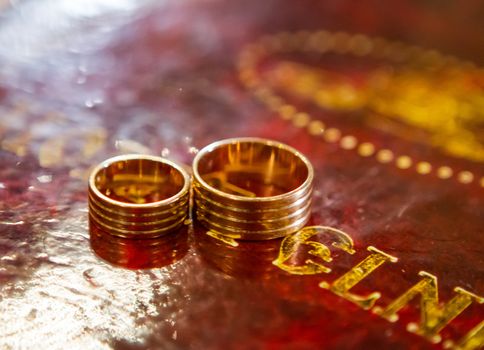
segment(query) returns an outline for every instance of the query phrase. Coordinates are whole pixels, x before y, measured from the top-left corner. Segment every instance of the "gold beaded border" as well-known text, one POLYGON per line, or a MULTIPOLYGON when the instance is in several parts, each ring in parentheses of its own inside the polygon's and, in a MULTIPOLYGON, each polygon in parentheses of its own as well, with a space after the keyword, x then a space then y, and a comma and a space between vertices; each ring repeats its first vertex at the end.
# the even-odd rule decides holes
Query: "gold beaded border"
POLYGON ((368 56, 380 59, 387 59, 394 63, 411 62, 436 68, 446 65, 457 65, 463 68, 473 70, 481 70, 474 63, 460 60, 450 55, 444 55, 435 50, 431 50, 377 37, 373 38, 360 34, 351 34, 343 32, 332 32, 322 30, 314 32, 303 31, 295 32, 283 32, 262 37, 254 43, 246 46, 239 55, 238 70, 240 80, 253 94, 273 112, 277 112, 282 119, 289 121, 297 128, 304 128, 310 135, 321 138, 326 142, 338 144, 342 150, 354 150, 362 157, 374 157, 380 164, 392 164, 399 169, 412 169, 420 175, 428 175, 433 174, 442 180, 454 179, 461 184, 478 183, 484 189, 484 177, 467 170, 455 171, 452 167, 445 165, 436 167, 427 161, 417 160, 407 155, 398 155, 389 149, 378 148, 371 142, 359 140, 354 135, 344 135, 339 128, 327 126, 323 121, 313 119, 309 114, 298 110, 292 105, 285 101, 262 82, 257 73, 256 66, 260 59, 266 56, 278 53, 305 52, 349 54, 358 57, 368 56))

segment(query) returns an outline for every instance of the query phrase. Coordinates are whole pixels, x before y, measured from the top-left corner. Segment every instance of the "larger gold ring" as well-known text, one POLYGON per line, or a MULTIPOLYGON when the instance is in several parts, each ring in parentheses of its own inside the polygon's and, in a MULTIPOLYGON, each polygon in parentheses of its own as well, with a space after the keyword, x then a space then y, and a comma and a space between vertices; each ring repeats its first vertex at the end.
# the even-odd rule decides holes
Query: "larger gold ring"
POLYGON ((193 162, 193 181, 195 212, 198 220, 210 230, 238 239, 256 240, 282 237, 297 231, 305 225, 310 218, 313 175, 313 169, 306 157, 293 148, 279 142, 257 138, 236 138, 216 142, 199 151, 193 162))
POLYGON ((187 218, 188 214, 190 183, 190 175, 180 166, 165 159, 153 156, 136 154, 134 155, 126 155, 110 158, 99 165, 93 170, 89 179, 89 215, 91 222, 100 228, 114 235, 125 237, 150 238, 159 236, 177 230, 187 218))

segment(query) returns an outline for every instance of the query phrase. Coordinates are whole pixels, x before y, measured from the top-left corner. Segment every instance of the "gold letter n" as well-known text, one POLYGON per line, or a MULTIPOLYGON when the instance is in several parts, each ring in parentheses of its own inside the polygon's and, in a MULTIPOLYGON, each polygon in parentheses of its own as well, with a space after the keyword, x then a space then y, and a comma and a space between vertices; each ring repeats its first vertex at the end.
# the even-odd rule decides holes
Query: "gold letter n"
POLYGON ((413 286, 387 306, 385 309, 375 307, 374 312, 392 322, 398 320, 397 312, 410 302, 414 298, 420 294, 421 319, 419 324, 409 323, 407 327, 408 330, 423 336, 435 343, 441 342, 441 338, 438 333, 452 320, 456 317, 474 301, 479 303, 483 303, 484 299, 459 287, 453 290, 458 294, 447 303, 441 307, 439 304, 437 278, 426 272, 422 271, 418 274, 423 277, 418 283, 413 286))

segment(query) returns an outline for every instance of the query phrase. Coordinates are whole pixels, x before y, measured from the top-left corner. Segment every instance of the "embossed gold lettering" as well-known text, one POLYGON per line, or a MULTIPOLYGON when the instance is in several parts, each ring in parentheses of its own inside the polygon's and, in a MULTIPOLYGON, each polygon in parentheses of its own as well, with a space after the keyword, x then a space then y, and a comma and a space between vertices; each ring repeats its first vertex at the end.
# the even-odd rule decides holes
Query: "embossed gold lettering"
POLYGON ((308 254, 319 258, 326 262, 332 262, 330 249, 322 243, 315 240, 311 240, 312 237, 317 236, 321 238, 328 238, 332 240, 332 247, 342 250, 349 254, 354 254, 353 243, 352 239, 344 232, 331 227, 319 226, 306 227, 295 233, 287 237, 282 241, 278 257, 273 262, 274 265, 289 273, 299 275, 311 275, 321 273, 328 273, 332 270, 323 264, 312 259, 306 259, 305 264, 301 266, 290 264, 289 263, 296 255, 303 244, 312 247, 308 254))
POLYGON ((458 294, 451 299, 448 303, 442 306, 439 305, 437 278, 426 272, 422 271, 418 274, 424 278, 388 305, 385 309, 375 308, 374 312, 388 320, 394 322, 398 320, 397 312, 407 305, 411 300, 420 294, 420 303, 421 319, 419 324, 412 323, 408 324, 407 329, 412 332, 416 333, 425 337, 434 343, 440 342, 441 338, 438 333, 452 320, 465 310, 473 301, 483 303, 484 299, 459 287, 453 290, 458 294))
POLYGON ((444 342, 444 348, 452 348, 456 350, 475 350, 480 349, 484 347, 484 321, 482 321, 461 339, 461 340, 455 347, 452 341, 444 342))
POLYGON ((323 281, 318 285, 322 288, 327 289, 340 296, 352 302, 366 310, 371 308, 381 295, 379 292, 373 292, 366 296, 362 296, 348 292, 352 288, 381 265, 388 261, 393 262, 397 262, 397 258, 383 252, 374 247, 371 246, 367 248, 372 254, 367 257, 361 262, 331 284, 323 281))
MULTIPOLYGON (((444 305, 439 304, 437 278, 429 273, 423 271, 418 274, 424 278, 384 308, 376 306, 371 310, 389 321, 394 322, 398 320, 398 312, 420 294, 420 306, 421 318, 420 323, 409 323, 406 330, 420 335, 432 342, 437 343, 441 341, 440 331, 474 302, 484 303, 484 299, 459 287, 454 288, 456 295, 444 305)), ((290 263, 295 261, 302 245, 312 247, 307 253, 328 262, 332 261, 331 252, 328 246, 312 238, 316 237, 321 238, 325 236, 334 242, 330 245, 350 254, 354 254, 353 241, 345 232, 329 227, 313 226, 307 227, 296 233, 287 237, 282 241, 278 257, 272 263, 291 274, 304 275, 332 272, 330 268, 312 259, 307 259, 302 266, 290 263)), ((349 293, 351 289, 376 269, 387 261, 396 262, 398 259, 369 245, 367 249, 372 253, 362 261, 332 283, 323 281, 319 285, 367 310, 372 308, 381 295, 378 291, 365 296, 349 293)), ((457 344, 449 339, 442 343, 445 349, 465 350, 476 350, 484 347, 484 320, 462 338, 457 344)))

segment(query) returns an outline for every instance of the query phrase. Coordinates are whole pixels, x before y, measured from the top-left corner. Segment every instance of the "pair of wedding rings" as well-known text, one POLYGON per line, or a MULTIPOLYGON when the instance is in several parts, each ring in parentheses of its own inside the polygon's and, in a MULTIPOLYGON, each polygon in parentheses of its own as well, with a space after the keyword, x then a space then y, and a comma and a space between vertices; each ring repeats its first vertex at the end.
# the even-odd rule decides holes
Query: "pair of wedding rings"
POLYGON ((190 193, 193 193, 193 209, 196 219, 210 231, 236 239, 251 240, 271 239, 288 235, 301 229, 310 219, 313 169, 306 157, 293 148, 279 142, 256 138, 234 138, 213 143, 198 152, 193 162, 192 177, 183 166, 163 158, 145 155, 124 155, 108 159, 94 169, 89 179, 89 212, 90 222, 105 231, 117 236, 133 238, 152 238, 176 231, 189 219, 190 205, 190 193))

